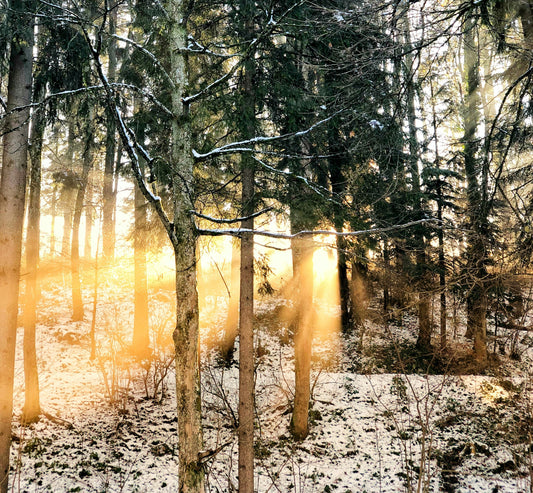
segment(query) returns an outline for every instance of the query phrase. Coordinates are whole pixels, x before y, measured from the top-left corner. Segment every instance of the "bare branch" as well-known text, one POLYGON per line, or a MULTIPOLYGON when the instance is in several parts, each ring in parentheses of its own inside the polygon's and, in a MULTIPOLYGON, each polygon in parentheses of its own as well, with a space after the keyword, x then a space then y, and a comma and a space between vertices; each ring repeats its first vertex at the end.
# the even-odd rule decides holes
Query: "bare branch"
POLYGON ((257 217, 270 211, 274 208, 273 207, 269 207, 245 217, 241 217, 233 219, 220 219, 205 215, 193 210, 189 211, 192 214, 200 218, 205 219, 214 223, 221 224, 228 224, 240 222, 257 217))
POLYGON ((323 235, 331 235, 345 237, 354 237, 375 234, 381 234, 409 228, 417 225, 433 223, 441 224, 442 222, 435 218, 429 218, 418 220, 398 225, 387 227, 372 228, 367 230, 351 231, 343 232, 327 230, 305 230, 292 234, 280 233, 262 230, 244 229, 240 228, 220 230, 208 229, 202 229, 198 228, 197 231, 200 235, 211 236, 221 236, 226 235, 240 237, 246 233, 251 233, 258 236, 262 236, 280 239, 292 239, 304 236, 323 235))
POLYGON ((126 37, 114 34, 112 37, 120 41, 130 44, 139 50, 144 54, 148 56, 152 62, 154 62, 165 78, 170 84, 173 90, 176 87, 174 82, 168 73, 164 68, 157 57, 151 52, 138 43, 126 37))
POLYGON ((274 31, 278 23, 284 18, 293 10, 307 1, 305 0, 301 0, 290 7, 282 14, 276 22, 271 16, 264 30, 253 40, 250 43, 241 55, 241 60, 230 68, 231 69, 224 75, 207 86, 196 94, 183 98, 183 104, 190 104, 199 99, 212 90, 231 78, 242 65, 242 64, 260 42, 274 31))
POLYGON ((315 123, 306 129, 301 131, 293 132, 275 136, 260 136, 250 139, 242 141, 230 143, 215 149, 202 155, 193 149, 193 156, 198 160, 202 160, 216 155, 239 152, 255 152, 252 146, 258 143, 268 143, 281 140, 303 136, 311 132, 318 127, 328 122, 340 114, 346 111, 346 109, 341 109, 328 117, 315 123), (251 147, 242 147, 242 146, 252 145, 251 147))

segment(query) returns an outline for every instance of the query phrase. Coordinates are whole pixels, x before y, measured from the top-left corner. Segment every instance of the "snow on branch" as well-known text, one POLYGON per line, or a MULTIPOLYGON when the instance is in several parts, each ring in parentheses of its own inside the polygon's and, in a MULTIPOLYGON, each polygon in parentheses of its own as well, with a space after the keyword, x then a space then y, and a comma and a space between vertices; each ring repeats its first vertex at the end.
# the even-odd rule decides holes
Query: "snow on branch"
POLYGON ((428 218, 409 222, 403 224, 386 227, 371 228, 366 230, 352 231, 343 231, 343 232, 327 230, 304 230, 291 234, 263 230, 259 230, 240 228, 219 230, 213 229, 205 229, 197 228, 198 234, 208 236, 221 236, 226 235, 239 237, 246 233, 250 233, 254 235, 280 239, 292 239, 304 236, 323 235, 331 235, 345 237, 354 237, 375 234, 381 234, 409 228, 417 225, 433 223, 441 224, 443 222, 435 218, 428 218))
POLYGON ((241 56, 241 53, 229 54, 217 53, 204 46, 196 40, 194 38, 190 33, 188 36, 189 46, 180 49, 181 52, 198 54, 202 54, 206 55, 220 58, 227 59, 233 58, 241 56))
POLYGON ((135 142, 134 133, 128 128, 123 119, 119 108, 116 103, 115 94, 112 87, 105 74, 100 57, 102 44, 101 39, 102 36, 100 32, 95 46, 86 29, 82 26, 82 30, 86 41, 91 52, 97 71, 98 76, 105 90, 108 108, 111 110, 117 123, 117 129, 126 151, 131 161, 133 174, 141 192, 148 202, 152 204, 172 242, 176 241, 173 225, 162 207, 161 198, 152 192, 147 185, 144 175, 141 169, 139 156, 137 153, 137 148, 141 150, 143 157, 149 164, 153 161, 145 150, 135 142))
POLYGON ((271 15, 269 20, 266 26, 258 36, 252 40, 240 56, 241 60, 237 63, 233 65, 227 73, 207 86, 196 94, 183 98, 183 104, 190 104, 199 99, 212 90, 230 79, 242 65, 245 59, 252 54, 254 49, 262 40, 271 35, 280 21, 284 18, 293 10, 304 3, 307 0, 302 0, 289 7, 286 11, 282 13, 276 22, 271 15))
POLYGON ((205 219, 211 222, 219 224, 228 224, 240 222, 255 218, 268 212, 274 208, 272 207, 268 207, 248 216, 231 219, 220 219, 205 215, 193 210, 189 211, 192 214, 200 218, 205 219))
POLYGON ((278 174, 288 177, 292 178, 303 183, 311 190, 326 200, 339 206, 343 206, 343 204, 336 200, 331 198, 331 193, 328 189, 317 184, 315 184, 305 177, 291 172, 286 170, 281 170, 267 164, 262 161, 254 156, 253 158, 256 162, 269 171, 278 174))
POLYGON ((149 57, 152 62, 154 62, 157 67, 161 72, 165 78, 170 84, 173 89, 176 87, 174 82, 168 73, 164 68, 157 57, 155 55, 140 44, 129 38, 114 34, 112 37, 120 41, 130 44, 139 50, 148 57, 149 57))
POLYGON ((260 143, 268 143, 286 139, 294 138, 303 136, 311 132, 318 127, 326 123, 347 110, 341 109, 328 117, 315 123, 306 129, 301 131, 293 132, 275 136, 260 136, 250 139, 242 141, 230 143, 203 154, 198 153, 197 151, 193 150, 194 157, 198 160, 206 159, 217 155, 238 152, 254 152, 253 145, 260 143), (251 145, 253 147, 243 147, 243 146, 251 145))
MULTIPOLYGON (((77 95, 81 93, 105 90, 107 88, 103 83, 98 85, 89 86, 68 90, 62 91, 50 94, 40 101, 30 103, 30 104, 13 108, 11 110, 0 115, 0 120, 5 118, 13 113, 23 111, 29 108, 34 108, 39 107, 54 99, 77 95)), ((111 88, 128 89, 137 92, 149 100, 156 106, 169 116, 172 116, 172 112, 152 94, 142 89, 135 85, 122 83, 112 83, 108 82, 107 85, 111 88)), ((4 108, 3 100, 0 104, 4 108)))

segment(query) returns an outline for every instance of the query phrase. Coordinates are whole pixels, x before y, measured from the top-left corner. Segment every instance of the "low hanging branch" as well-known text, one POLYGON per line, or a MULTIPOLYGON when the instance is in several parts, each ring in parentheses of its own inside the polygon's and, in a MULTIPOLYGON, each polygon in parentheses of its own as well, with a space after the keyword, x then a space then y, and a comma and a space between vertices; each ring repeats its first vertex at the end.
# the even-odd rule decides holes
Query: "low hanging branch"
POLYGON ((291 234, 241 228, 235 229, 205 229, 197 228, 198 234, 208 236, 221 236, 226 235, 240 237, 246 233, 251 233, 255 235, 288 240, 304 236, 323 235, 331 235, 345 237, 354 237, 373 234, 380 234, 409 228, 417 225, 435 223, 441 225, 442 221, 435 218, 428 218, 409 222, 403 224, 386 227, 381 227, 364 230, 343 232, 328 230, 304 230, 291 234))
POLYGON ((152 192, 148 187, 141 169, 139 156, 136 150, 140 150, 143 157, 148 163, 154 162, 141 145, 136 144, 133 132, 127 126, 124 122, 119 109, 116 103, 111 83, 108 80, 104 72, 100 58, 102 43, 102 39, 101 32, 98 33, 96 47, 93 43, 89 34, 83 26, 81 28, 94 60, 99 78, 105 91, 108 105, 114 116, 117 123, 118 131, 131 163, 134 176, 141 192, 148 202, 152 204, 172 242, 176 241, 174 227, 164 210, 161 203, 161 198, 152 192))
POLYGON ((273 210, 273 207, 268 207, 248 216, 231 219, 224 219, 214 218, 210 216, 205 215, 193 210, 189 211, 189 212, 197 217, 208 220, 208 221, 219 224, 228 224, 240 222, 255 218, 272 210, 273 210))
POLYGON ((315 123, 306 129, 300 131, 292 132, 280 135, 270 136, 260 136, 250 139, 242 141, 230 143, 203 154, 198 153, 197 151, 193 150, 194 157, 198 160, 203 160, 215 156, 223 154, 242 152, 260 152, 253 149, 254 144, 262 143, 268 143, 286 139, 301 137, 311 132, 318 127, 319 127, 328 122, 340 114, 346 112, 346 109, 342 109, 337 111, 328 117, 315 123))

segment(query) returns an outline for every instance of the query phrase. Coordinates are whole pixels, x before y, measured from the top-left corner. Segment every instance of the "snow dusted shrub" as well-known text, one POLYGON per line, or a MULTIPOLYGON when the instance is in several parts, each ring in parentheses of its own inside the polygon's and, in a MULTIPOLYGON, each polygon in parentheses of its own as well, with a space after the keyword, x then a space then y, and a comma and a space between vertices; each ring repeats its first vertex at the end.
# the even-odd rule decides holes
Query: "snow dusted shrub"
POLYGON ((419 376, 409 376, 405 374, 398 374, 393 377, 390 388, 391 399, 387 402, 383 397, 376 395, 379 405, 383 410, 383 414, 391 423, 391 428, 395 430, 395 438, 398 444, 402 461, 403 469, 399 474, 405 481, 405 491, 409 493, 422 493, 430 491, 436 481, 437 467, 435 460, 434 430, 433 428, 435 411, 447 380, 446 376, 439 377, 419 376))
POLYGON ((154 303, 150 316, 150 336, 152 348, 147 357, 138 362, 140 365, 143 373, 142 375, 145 393, 145 397, 160 402, 166 397, 168 385, 167 380, 174 366, 174 348, 172 337, 174 315, 166 304, 158 303, 154 303))
POLYGON ((118 304, 113 304, 111 312, 106 313, 104 317, 103 331, 99 338, 96 349, 95 362, 103 382, 105 394, 111 404, 123 412, 127 412, 127 404, 131 394, 133 379, 132 371, 133 360, 126 337, 126 327, 128 320, 124 320, 124 313, 119 308, 118 304))

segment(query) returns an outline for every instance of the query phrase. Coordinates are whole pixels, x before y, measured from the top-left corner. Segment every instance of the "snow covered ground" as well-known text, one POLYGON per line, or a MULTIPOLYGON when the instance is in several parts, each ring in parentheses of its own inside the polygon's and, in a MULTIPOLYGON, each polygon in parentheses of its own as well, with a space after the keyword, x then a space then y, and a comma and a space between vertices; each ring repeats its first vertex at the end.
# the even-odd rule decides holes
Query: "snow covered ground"
MULTIPOLYGON (((379 325, 368 321, 365 329, 342 341, 337 334, 322 335, 315 343, 310 437, 295 443, 288 432, 293 391, 292 348, 283 323, 271 320, 272 303, 259 303, 260 313, 257 323, 257 393, 256 488, 257 492, 344 493, 421 491, 488 492, 530 492, 533 418, 529 361, 527 350, 519 363, 502 356, 500 363, 485 375, 405 374, 387 367, 387 354, 402 353, 414 335, 414 322, 407 315, 400 326, 390 326, 386 334, 379 325)), ((70 323, 67 304, 68 294, 60 284, 43 294, 38 337, 42 410, 48 415, 28 428, 15 424, 10 485, 12 492, 134 492, 177 491, 178 452, 171 357, 172 295, 160 291, 151 298, 151 314, 157 355, 151 363, 138 364, 128 355, 127 342, 131 339, 132 305, 127 295, 101 306, 97 322, 98 351, 96 360, 90 361, 90 322, 70 323)), ((205 450, 223 448, 205 465, 210 493, 237 491, 237 443, 234 425, 237 408, 238 369, 236 363, 228 368, 218 362, 215 353, 206 349, 202 358, 205 438, 205 450)), ((19 345, 16 374, 15 413, 19 418, 23 400, 22 352, 19 345)), ((224 312, 214 299, 208 307, 210 329, 220 330, 224 312)))

